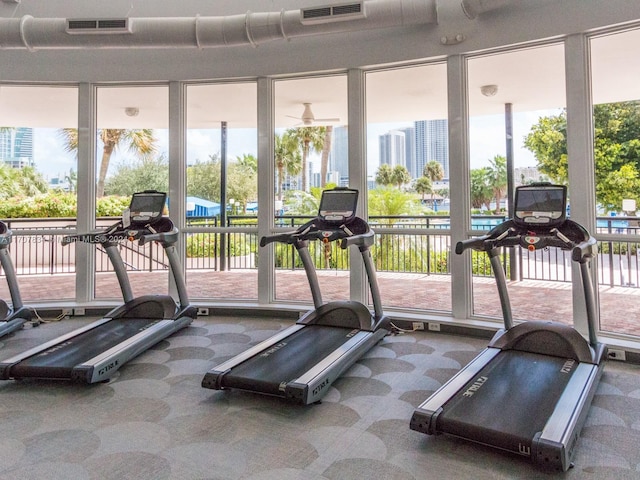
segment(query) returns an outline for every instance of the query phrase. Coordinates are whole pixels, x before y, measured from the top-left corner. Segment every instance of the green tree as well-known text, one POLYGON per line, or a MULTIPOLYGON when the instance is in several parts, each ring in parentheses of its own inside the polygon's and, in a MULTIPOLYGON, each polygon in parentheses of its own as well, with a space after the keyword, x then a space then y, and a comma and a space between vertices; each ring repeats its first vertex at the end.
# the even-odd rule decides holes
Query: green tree
MULTIPOLYGON (((594 154, 597 203, 610 210, 621 210, 621 199, 628 198, 640 200, 640 189, 634 180, 635 173, 640 171, 640 101, 632 101, 595 105, 593 110, 594 128, 594 154), (622 169, 626 165, 633 167, 622 169)), ((566 133, 567 125, 566 110, 558 115, 540 118, 525 138, 525 146, 536 155, 539 170, 556 183, 566 184, 568 180, 566 133)))
POLYGON ((302 151, 301 178, 302 185, 300 189, 306 191, 308 185, 307 182, 307 167, 308 157, 311 152, 321 152, 322 150, 325 139, 326 127, 316 127, 306 126, 287 130, 293 138, 297 140, 302 151))
MULTIPOLYGON (((187 168, 187 194, 215 202, 220 202, 221 174, 221 161, 218 154, 212 154, 207 162, 197 162, 187 168)), ((250 164, 244 161, 234 161, 227 164, 227 198, 233 198, 241 207, 245 214, 247 203, 257 198, 257 173, 250 164)))
POLYGON ((220 174, 221 170, 220 159, 217 154, 212 154, 207 161, 199 161, 187 167, 186 178, 187 176, 187 195, 194 196, 213 201, 220 201, 220 174))
POLYGON ((409 172, 405 166, 401 165, 397 165, 393 168, 392 175, 393 184, 400 188, 404 185, 411 183, 411 176, 409 172))
POLYGON ((236 157, 236 162, 240 165, 247 168, 257 174, 258 170, 258 158, 251 154, 244 154, 236 157))
POLYGON ((110 176, 106 181, 105 186, 105 195, 112 195, 129 196, 133 193, 149 189, 167 192, 169 185, 169 166, 168 161, 163 155, 155 159, 149 158, 137 161, 133 163, 123 163, 117 166, 115 173, 110 176))
MULTIPOLYGON (((98 131, 98 135, 103 145, 102 157, 100 162, 96 192, 98 198, 104 195, 105 184, 111 158, 112 154, 121 146, 126 147, 128 151, 143 159, 155 153, 157 140, 152 129, 102 129, 98 131)), ((78 133, 77 129, 65 128, 59 131, 60 136, 64 139, 66 150, 70 152, 77 151, 78 145, 78 133)))
POLYGON ((478 209, 484 206, 489 210, 491 201, 493 196, 493 191, 489 183, 489 168, 487 167, 477 169, 473 169, 470 171, 471 189, 471 206, 478 209))
POLYGON ((488 179, 488 183, 493 193, 493 197, 495 200, 495 213, 499 213, 501 201, 506 193, 507 187, 507 164, 506 157, 498 155, 489 160, 490 165, 487 171, 488 179))
POLYGON ((74 193, 76 192, 77 188, 77 173, 74 169, 70 169, 69 173, 65 175, 64 180, 68 183, 69 187, 69 192, 74 193))
POLYGON ((325 187, 327 183, 327 175, 328 171, 329 155, 331 150, 333 130, 333 126, 330 125, 325 127, 325 134, 323 139, 323 143, 321 157, 321 187, 325 187))
POLYGON ((228 198, 232 198, 241 206, 242 214, 246 214, 247 203, 257 199, 257 170, 254 170, 253 166, 244 162, 233 162, 228 165, 227 172, 227 194, 228 198))
MULTIPOLYGON (((423 171, 423 176, 427 177, 431 182, 432 186, 436 182, 442 181, 444 177, 444 169, 442 165, 438 162, 433 159, 425 164, 423 171)), ((433 188, 430 193, 431 193, 431 204, 434 205, 434 197, 435 191, 433 188)))
POLYGON ((638 171, 636 166, 632 163, 623 165, 617 170, 612 170, 603 178, 597 183, 600 190, 599 198, 599 202, 607 211, 616 211, 621 209, 623 199, 628 198, 632 198, 637 199, 640 191, 640 180, 638 171))
POLYGON ((23 196, 30 197, 38 194, 45 193, 48 189, 48 184, 39 172, 33 167, 13 168, 5 164, 0 164, 0 198, 10 198, 18 196, 23 196))
POLYGON ((386 164, 382 164, 378 169, 375 176, 375 184, 382 186, 388 186, 393 184, 393 171, 390 165, 386 164))
POLYGON ((533 126, 530 132, 525 138, 524 143, 525 147, 534 153, 538 164, 538 170, 549 177, 553 182, 566 185, 568 178, 568 166, 566 140, 566 112, 559 114, 561 115, 540 118, 537 124, 533 126))
MULTIPOLYGON (((369 216, 396 216, 409 214, 413 212, 414 208, 414 200, 412 195, 394 188, 385 187, 383 188, 377 188, 369 191, 369 216)), ((391 224, 395 220, 386 220, 391 224)))
POLYGON ((414 188, 417 193, 421 195, 422 202, 424 199, 426 194, 432 194, 433 190, 431 180, 426 176, 422 176, 415 180, 414 188))
POLYGON ((302 170, 302 161, 300 153, 299 145, 296 138, 292 135, 291 131, 287 130, 281 135, 275 134, 275 150, 274 155, 276 168, 278 177, 277 186, 277 196, 279 200, 283 200, 283 187, 285 174, 296 175, 302 170))

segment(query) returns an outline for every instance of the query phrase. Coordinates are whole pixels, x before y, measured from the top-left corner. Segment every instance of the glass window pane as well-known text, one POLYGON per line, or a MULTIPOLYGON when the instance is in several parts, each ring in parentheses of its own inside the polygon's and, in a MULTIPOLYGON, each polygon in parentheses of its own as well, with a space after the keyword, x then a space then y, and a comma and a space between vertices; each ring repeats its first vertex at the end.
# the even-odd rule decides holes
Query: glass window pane
POLYGON ((597 208, 597 236, 601 240, 598 261, 600 312, 600 328, 605 331, 627 334, 640 335, 640 299, 638 295, 640 283, 640 263, 638 259, 638 248, 640 244, 639 211, 640 191, 640 85, 637 80, 640 75, 640 62, 635 47, 640 41, 640 30, 636 29, 591 39, 592 90, 593 110, 595 177, 595 192, 597 208), (607 235, 607 239, 602 239, 601 235, 607 235))
MULTIPOLYGON (((149 189, 168 192, 168 87, 163 86, 101 87, 97 89, 96 205, 97 229, 117 222, 124 209, 128 207, 133 193, 149 189)), ((122 242, 120 252, 127 267, 134 296, 168 291, 168 265, 162 248, 154 242, 141 246, 136 242, 122 242)), ((121 298, 121 293, 111 265, 106 254, 100 247, 96 247, 96 298, 121 298)))
POLYGON ((257 87, 254 81, 246 83, 194 85, 187 86, 187 172, 186 222, 189 230, 186 235, 187 287, 191 298, 239 299, 257 299, 257 259, 258 255, 257 228, 257 180, 258 170, 257 147, 257 87))
POLYGON ((449 163, 446 72, 446 64, 434 64, 367 73, 366 80, 367 162, 369 221, 377 233, 376 246, 372 251, 376 264, 384 306, 444 312, 451 312, 451 290, 449 260, 451 241, 449 231, 449 163), (431 229, 430 233, 416 233, 416 229, 431 229), (394 291, 394 295, 385 296, 385 292, 394 291))
MULTIPOLYGON (((548 139, 540 136, 548 127, 566 119, 565 106, 564 49, 563 45, 550 45, 473 58, 468 61, 471 222, 472 231, 485 231, 512 215, 508 199, 513 198, 508 186, 508 177, 513 178, 512 187, 543 180, 567 184, 566 154, 561 158, 564 162, 564 169, 558 169, 559 161, 549 161, 542 147, 548 139)), ((514 319, 572 321, 572 305, 570 253, 552 249, 531 252, 516 247, 504 250, 502 258, 503 267, 507 273, 514 319)), ((471 252, 473 280, 473 314, 502 320, 499 300, 488 258, 485 253, 471 252)), ((552 144, 559 147, 563 144, 566 153, 566 141, 563 136, 554 138, 552 144)))
MULTIPOLYGON (((275 167, 274 190, 276 194, 276 226, 290 226, 301 224, 317 214, 321 189, 348 185, 347 77, 343 75, 332 76, 284 80, 275 83, 275 167)), ((309 247, 316 266, 324 302, 349 298, 349 273, 348 252, 335 247, 335 241, 330 253, 318 242, 312 242, 309 247)), ((276 280, 275 296, 277 301, 312 302, 311 294, 301 262, 291 246, 275 244, 276 280)))
MULTIPOLYGON (((77 132, 78 104, 78 89, 73 87, 31 86, 1 86, 0 91, 0 218, 5 221, 14 234, 9 250, 18 278, 22 299, 25 303, 52 300, 75 299, 75 254, 73 245, 63 247, 60 242, 62 236, 51 230, 75 226, 76 212, 77 155, 64 132, 77 132)), ((8 302, 11 298, 5 281, 0 279, 0 298, 8 302)))

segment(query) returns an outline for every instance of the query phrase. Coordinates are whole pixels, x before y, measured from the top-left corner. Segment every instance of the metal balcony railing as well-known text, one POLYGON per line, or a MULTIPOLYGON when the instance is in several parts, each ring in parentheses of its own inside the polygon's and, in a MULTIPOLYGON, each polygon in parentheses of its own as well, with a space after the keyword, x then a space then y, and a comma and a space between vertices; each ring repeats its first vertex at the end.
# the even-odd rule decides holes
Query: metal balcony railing
MULTIPOLYGON (((377 234, 372 253, 378 272, 411 273, 429 275, 449 275, 452 246, 448 216, 378 216, 368 219, 377 234)), ((259 240, 257 236, 257 216, 230 215, 223 228, 214 217, 189 217, 184 235, 187 257, 186 270, 256 269, 259 255, 259 240)), ((11 219, 6 222, 13 232, 10 254, 19 275, 75 273, 75 244, 61 246, 61 238, 75 229, 76 223, 74 218, 53 219, 11 219)), ((640 284, 640 225, 637 217, 598 217, 596 235, 599 239, 598 280, 602 286, 639 288, 640 284)), ((514 248, 503 251, 502 262, 507 272, 516 272, 515 280, 571 281, 571 253, 553 248, 530 252, 526 249, 514 248), (514 261, 517 268, 508 268, 514 261)), ((140 247, 136 242, 123 242, 120 248, 127 268, 133 271, 151 271, 168 269, 168 263, 161 248, 152 243, 140 247)), ((349 253, 334 245, 326 246, 314 241, 309 247, 317 268, 343 270, 349 269, 349 253)), ((292 246, 276 244, 275 249, 276 269, 303 268, 292 246)), ((492 276, 489 261, 484 254, 472 252, 472 271, 475 276, 492 276)), ((504 216, 473 216, 472 229, 485 231, 502 221, 504 216)), ((294 228, 314 217, 307 216, 276 216, 275 223, 278 227, 294 228)), ((113 270, 106 255, 97 245, 96 256, 96 272, 103 272, 113 270)), ((97 226, 109 225, 114 222, 114 218, 100 218, 97 226)))

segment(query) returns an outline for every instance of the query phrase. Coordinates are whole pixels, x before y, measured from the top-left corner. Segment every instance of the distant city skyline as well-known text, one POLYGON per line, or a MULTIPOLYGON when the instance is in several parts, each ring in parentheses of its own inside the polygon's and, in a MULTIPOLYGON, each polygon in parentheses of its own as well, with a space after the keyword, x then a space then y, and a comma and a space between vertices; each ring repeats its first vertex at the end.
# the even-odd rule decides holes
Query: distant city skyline
MULTIPOLYGON (((48 179, 68 174, 70 170, 77 171, 77 161, 75 152, 66 152, 57 129, 51 128, 33 128, 33 158, 36 168, 48 179)), ((505 155, 504 119, 502 115, 470 117, 470 158, 471 168, 478 168, 488 165, 488 161, 496 155, 505 155)), ((516 113, 514 117, 514 131, 515 167, 535 166, 537 163, 533 154, 522 146, 523 139, 540 117, 557 114, 558 110, 548 111, 516 113)), ((197 160, 206 161, 211 154, 220 153, 220 136, 219 129, 212 130, 189 130, 187 137, 187 149, 188 163, 193 163, 197 160)), ((379 136, 393 130, 401 130, 414 128, 414 124, 410 122, 367 124, 367 160, 368 176, 373 176, 379 166, 379 136)), ((257 134, 255 129, 230 129, 228 133, 228 158, 232 160, 243 154, 257 155, 257 134)), ((335 149, 347 151, 347 126, 334 127, 333 145, 335 149)), ((348 157, 337 155, 332 152, 330 163, 330 171, 347 171, 348 157)), ((158 154, 168 156, 168 131, 163 129, 154 131, 158 140, 158 154)), ((111 163, 111 168, 115 168, 133 156, 125 150, 114 153, 111 163)), ((312 153, 309 158, 314 174, 320 172, 320 153, 312 153)), ((348 175, 341 175, 341 184, 348 180, 348 175)))

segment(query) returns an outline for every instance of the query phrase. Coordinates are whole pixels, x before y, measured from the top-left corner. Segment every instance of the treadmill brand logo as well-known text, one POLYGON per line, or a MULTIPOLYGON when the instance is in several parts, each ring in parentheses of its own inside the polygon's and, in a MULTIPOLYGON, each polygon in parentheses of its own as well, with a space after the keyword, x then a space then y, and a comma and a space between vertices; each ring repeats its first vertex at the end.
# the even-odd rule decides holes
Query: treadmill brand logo
POLYGON ((565 374, 571 373, 571 371, 573 368, 576 362, 572 359, 568 359, 564 364, 561 369, 561 373, 567 373, 565 374))
POLYGON ((262 352, 261 357, 267 357, 281 349, 287 345, 287 342, 280 342, 263 353, 262 352))
POLYGON ((328 377, 325 380, 316 387, 313 389, 312 393, 313 397, 317 396, 324 388, 328 386, 330 382, 328 377))
POLYGON ((117 367, 119 363, 118 360, 116 360, 105 366, 98 371, 98 375, 100 376, 103 375, 113 369, 117 367))
POLYGON ((464 397, 471 397, 485 384, 489 377, 483 376, 475 380, 475 381, 463 394, 464 397))

